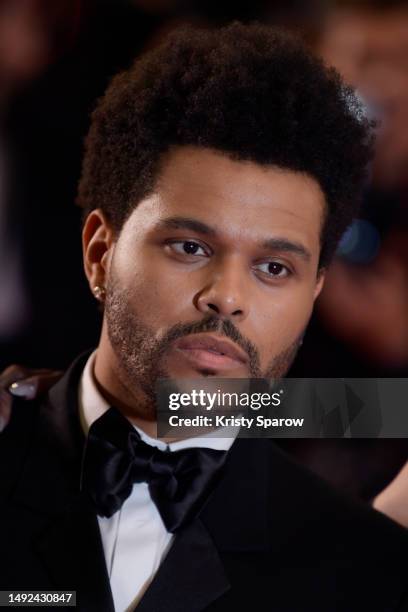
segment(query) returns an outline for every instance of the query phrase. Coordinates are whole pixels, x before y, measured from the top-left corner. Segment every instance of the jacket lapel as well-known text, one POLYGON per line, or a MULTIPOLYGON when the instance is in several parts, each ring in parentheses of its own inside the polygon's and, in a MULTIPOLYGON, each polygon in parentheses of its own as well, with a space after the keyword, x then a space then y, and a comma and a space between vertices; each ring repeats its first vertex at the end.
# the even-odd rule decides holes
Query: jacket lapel
POLYGON ((85 439, 80 426, 78 411, 78 382, 88 354, 77 359, 58 384, 50 390, 49 398, 39 406, 38 426, 34 432, 29 453, 13 497, 15 503, 21 503, 35 510, 33 517, 46 526, 31 544, 56 590, 77 590, 77 609, 82 612, 114 612, 113 604, 97 519, 86 498, 80 493, 79 488, 82 453, 85 439))
POLYGON ((230 586, 215 545, 201 521, 197 519, 176 536, 169 552, 159 569, 152 583, 137 607, 137 612, 194 612, 199 612, 205 609, 214 601, 229 590, 230 586))
POLYGON ((223 552, 251 552, 267 550, 269 545, 267 538, 270 515, 269 508, 271 472, 271 441, 263 439, 250 439, 238 438, 232 446, 225 463, 225 468, 219 481, 208 500, 201 514, 201 519, 214 540, 217 549, 223 552))
POLYGON ((70 508, 65 513, 51 521, 42 536, 34 544, 37 554, 46 568, 56 589, 61 590, 71 589, 77 591, 77 609, 82 612, 114 612, 112 598, 96 516, 86 508, 86 501, 70 508))

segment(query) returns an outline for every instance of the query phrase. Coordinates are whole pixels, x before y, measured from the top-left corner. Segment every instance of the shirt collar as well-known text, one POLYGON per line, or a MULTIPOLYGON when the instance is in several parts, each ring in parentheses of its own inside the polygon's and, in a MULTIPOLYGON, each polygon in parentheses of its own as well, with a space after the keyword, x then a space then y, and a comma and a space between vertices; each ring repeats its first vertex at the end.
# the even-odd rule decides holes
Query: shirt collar
MULTIPOLYGON (((94 375, 94 366, 96 355, 95 350, 88 359, 81 377, 79 387, 79 410, 81 426, 87 437, 90 426, 110 408, 109 404, 101 394, 96 385, 94 375)), ((237 436, 239 431, 239 427, 226 427, 220 428, 213 432, 199 436, 181 440, 168 444, 161 440, 149 436, 137 426, 133 425, 144 442, 163 450, 178 451, 186 448, 199 447, 225 451, 230 449, 237 436)))

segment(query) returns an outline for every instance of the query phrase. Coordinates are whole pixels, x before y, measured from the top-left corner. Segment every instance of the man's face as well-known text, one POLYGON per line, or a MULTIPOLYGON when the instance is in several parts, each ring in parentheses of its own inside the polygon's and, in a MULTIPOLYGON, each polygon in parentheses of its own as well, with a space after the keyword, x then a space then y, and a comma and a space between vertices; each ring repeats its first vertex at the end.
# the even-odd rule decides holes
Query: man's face
POLYGON ((131 389, 138 385, 146 391, 151 390, 157 377, 190 378, 209 375, 231 378, 284 375, 293 360, 311 313, 314 300, 321 288, 323 277, 317 275, 320 246, 320 235, 325 209, 324 196, 317 182, 309 176, 272 167, 263 167, 251 162, 233 161, 220 153, 205 149, 182 147, 172 151, 166 158, 154 193, 138 204, 124 225, 110 251, 107 266, 105 317, 104 327, 121 375, 131 389))

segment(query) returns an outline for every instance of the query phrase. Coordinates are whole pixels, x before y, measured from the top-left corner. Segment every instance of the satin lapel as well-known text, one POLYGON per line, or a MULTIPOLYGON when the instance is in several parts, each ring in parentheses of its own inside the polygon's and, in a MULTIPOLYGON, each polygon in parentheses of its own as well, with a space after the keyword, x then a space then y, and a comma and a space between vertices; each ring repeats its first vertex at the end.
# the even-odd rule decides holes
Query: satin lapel
POLYGON ((80 502, 67 509, 66 513, 59 517, 52 520, 44 533, 34 546, 41 561, 46 568, 56 589, 61 590, 76 590, 77 605, 76 609, 81 612, 114 612, 114 608, 99 530, 95 515, 86 506, 86 502, 80 502))
POLYGON ((202 512, 200 518, 213 539, 218 550, 222 551, 251 552, 267 550, 270 545, 269 527, 271 510, 270 505, 271 473, 271 441, 263 439, 250 439, 238 438, 229 451, 224 470, 219 481, 202 512))
POLYGON ((161 565, 153 581, 136 609, 139 612, 184 612, 200 612, 205 609, 215 600, 229 590, 230 586, 216 548, 207 531, 201 521, 197 519, 176 536, 170 551, 161 565))
POLYGON ((74 363, 61 380, 51 391, 48 399, 39 406, 39 414, 22 473, 12 498, 15 503, 33 508, 32 521, 44 526, 41 536, 31 543, 41 563, 46 569, 51 583, 59 590, 77 590, 77 609, 82 612, 114 612, 112 599, 101 540, 96 516, 79 490, 82 453, 85 439, 79 423, 77 394, 79 378, 88 355, 83 355, 74 363))

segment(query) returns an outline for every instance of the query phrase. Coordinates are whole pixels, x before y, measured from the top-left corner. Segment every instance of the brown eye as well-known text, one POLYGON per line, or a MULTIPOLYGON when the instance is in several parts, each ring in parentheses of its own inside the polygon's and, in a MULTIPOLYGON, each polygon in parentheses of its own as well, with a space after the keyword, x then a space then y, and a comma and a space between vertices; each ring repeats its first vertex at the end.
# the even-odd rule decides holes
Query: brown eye
POLYGON ((291 272, 288 267, 279 262, 273 261, 271 262, 265 262, 255 267, 259 270, 272 278, 285 278, 291 275, 291 272))
POLYGON ((183 250, 188 254, 196 254, 199 248, 200 248, 198 244, 193 242, 187 242, 187 241, 183 243, 183 250))
POLYGON ((279 276, 285 271, 285 267, 281 264, 276 262, 272 262, 268 264, 268 271, 270 274, 279 276))
POLYGON ((202 246, 198 243, 194 241, 186 240, 176 241, 170 243, 169 245, 172 250, 178 254, 184 255, 188 255, 207 256, 207 254, 202 246))

